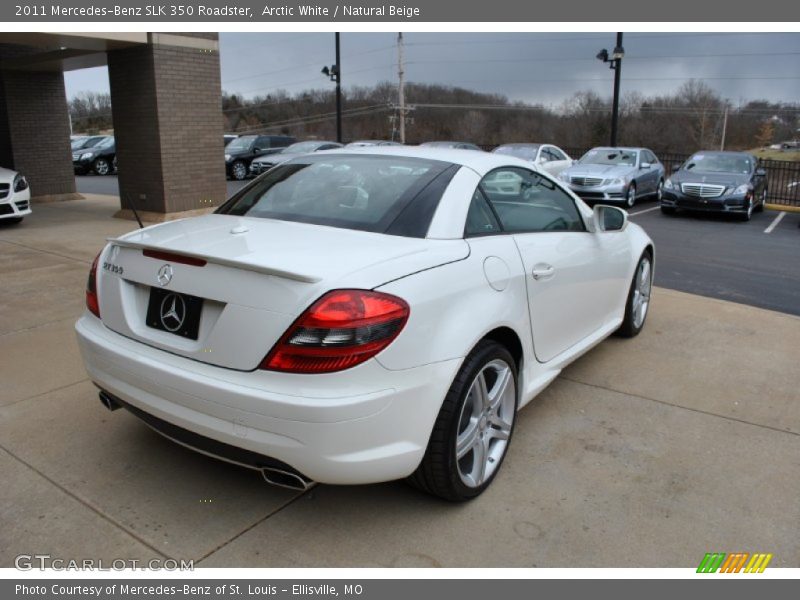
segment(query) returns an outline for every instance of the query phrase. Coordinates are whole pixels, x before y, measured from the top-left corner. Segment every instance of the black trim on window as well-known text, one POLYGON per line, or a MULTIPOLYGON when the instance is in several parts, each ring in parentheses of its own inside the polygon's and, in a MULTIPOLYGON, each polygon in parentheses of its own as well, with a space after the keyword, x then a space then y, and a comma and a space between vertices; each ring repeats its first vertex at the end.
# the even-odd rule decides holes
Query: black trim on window
POLYGON ((385 234, 407 237, 422 238, 426 237, 436 210, 443 195, 460 166, 454 164, 441 172, 405 205, 397 216, 385 230, 385 234))

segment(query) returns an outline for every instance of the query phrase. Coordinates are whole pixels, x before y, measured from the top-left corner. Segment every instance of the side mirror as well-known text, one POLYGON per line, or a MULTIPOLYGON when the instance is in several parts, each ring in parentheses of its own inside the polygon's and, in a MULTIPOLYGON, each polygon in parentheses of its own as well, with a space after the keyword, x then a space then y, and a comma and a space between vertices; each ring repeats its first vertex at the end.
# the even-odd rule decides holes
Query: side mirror
POLYGON ((253 149, 254 153, 258 154, 262 152, 262 149, 258 147, 256 147, 253 149))
POLYGON ((767 175, 767 172, 765 168, 761 167, 760 167, 756 169, 755 174, 758 176, 763 177, 767 175))
POLYGON ((651 163, 647 162, 642 162, 640 166, 641 169, 648 169, 652 166, 651 163))
POLYGON ((672 172, 676 172, 680 169, 681 165, 679 164, 675 164, 677 165, 673 165, 671 169, 672 172))
POLYGON ((617 207, 606 205, 598 204, 593 207, 593 218, 592 216, 593 229, 595 232, 618 231, 624 230, 627 225, 628 217, 628 213, 622 209, 617 207))

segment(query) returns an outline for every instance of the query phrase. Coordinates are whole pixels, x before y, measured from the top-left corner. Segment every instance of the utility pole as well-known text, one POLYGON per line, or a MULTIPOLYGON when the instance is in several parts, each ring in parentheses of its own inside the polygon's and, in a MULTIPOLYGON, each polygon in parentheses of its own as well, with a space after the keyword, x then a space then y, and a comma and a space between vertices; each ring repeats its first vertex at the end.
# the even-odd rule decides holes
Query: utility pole
POLYGON ((610 144, 614 148, 617 144, 617 139, 619 108, 619 102, 622 58, 624 57, 624 49, 622 45, 623 37, 623 33, 618 31, 616 39, 616 45, 610 54, 607 49, 602 49, 596 56, 597 59, 609 64, 609 68, 615 71, 614 80, 614 87, 612 111, 612 116, 610 144))
POLYGON ((335 34, 335 56, 336 60, 335 64, 330 67, 326 66, 322 68, 321 73, 336 83, 336 116, 337 142, 342 143, 342 112, 341 89, 341 76, 340 53, 340 35, 337 31, 335 34))
MULTIPOLYGON (((612 112, 611 139, 610 142, 612 147, 616 147, 617 143, 619 103, 622 55, 614 59, 614 64, 613 68, 615 73, 614 76, 614 90, 612 112)), ((622 53, 617 51, 617 49, 622 49, 623 33, 618 31, 616 41, 615 56, 622 53)))
POLYGON ((397 40, 398 52, 398 74, 399 80, 398 93, 399 115, 399 135, 401 144, 405 144, 406 140, 405 131, 406 118, 405 99, 404 59, 404 50, 403 33, 399 31, 397 40))
POLYGON ((340 32, 335 32, 335 45, 336 89, 336 115, 337 137, 337 142, 342 144, 342 113, 341 90, 341 74, 340 51, 340 32))
POLYGON ((724 112, 722 129, 720 149, 722 152, 725 149, 726 133, 728 117, 728 108, 726 105, 724 112))

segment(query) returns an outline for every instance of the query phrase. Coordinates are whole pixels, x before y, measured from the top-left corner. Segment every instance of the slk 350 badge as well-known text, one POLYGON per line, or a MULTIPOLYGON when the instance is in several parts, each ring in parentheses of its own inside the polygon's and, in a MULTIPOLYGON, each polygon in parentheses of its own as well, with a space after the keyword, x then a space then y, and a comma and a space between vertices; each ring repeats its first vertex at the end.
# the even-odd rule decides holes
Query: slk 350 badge
POLYGON ((119 275, 123 275, 123 267, 109 262, 103 262, 103 269, 112 273, 119 275))

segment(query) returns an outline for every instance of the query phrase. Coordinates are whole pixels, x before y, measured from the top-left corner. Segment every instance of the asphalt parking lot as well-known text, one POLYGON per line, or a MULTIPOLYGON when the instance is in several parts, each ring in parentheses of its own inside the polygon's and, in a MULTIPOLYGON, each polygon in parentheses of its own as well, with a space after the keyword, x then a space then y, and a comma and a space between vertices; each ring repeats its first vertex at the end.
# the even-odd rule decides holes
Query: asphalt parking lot
POLYGON ((636 205, 631 211, 632 220, 645 228, 656 244, 655 284, 673 289, 793 314, 800 316, 800 213, 769 211, 754 214, 750 222, 743 222, 735 216, 715 214, 681 213, 675 216, 664 216, 652 201, 636 205))
MULTIPOLYGON (((657 287, 646 329, 634 340, 609 339, 571 366, 521 414, 505 465, 492 487, 475 502, 451 506, 398 483, 355 487, 318 486, 303 495, 265 485, 257 474, 196 454, 161 438, 123 410, 111 414, 102 408, 78 356, 72 324, 82 311, 87 267, 106 238, 133 229, 133 223, 110 218, 118 206, 114 198, 92 197, 85 200, 36 206, 34 215, 18 227, 1 226, 0 301, 0 465, 5 476, 0 492, 0 566, 12 566, 16 553, 45 553, 64 558, 172 558, 196 560, 196 566, 282 566, 631 567, 693 567, 710 551, 758 551, 774 553, 773 566, 800 566, 800 378, 797 367, 800 317, 657 287)), ((660 273, 676 251, 651 228, 658 245, 660 273)), ((696 220, 666 220, 662 231, 682 231, 696 220)), ((658 210, 633 216, 644 224, 663 221, 658 210)), ((800 233, 786 222, 786 235, 800 233)))

